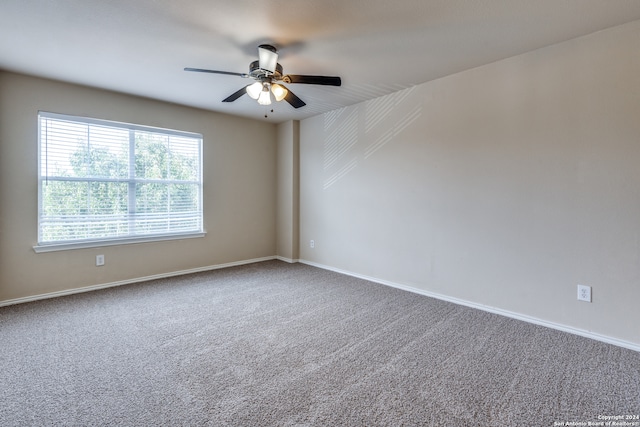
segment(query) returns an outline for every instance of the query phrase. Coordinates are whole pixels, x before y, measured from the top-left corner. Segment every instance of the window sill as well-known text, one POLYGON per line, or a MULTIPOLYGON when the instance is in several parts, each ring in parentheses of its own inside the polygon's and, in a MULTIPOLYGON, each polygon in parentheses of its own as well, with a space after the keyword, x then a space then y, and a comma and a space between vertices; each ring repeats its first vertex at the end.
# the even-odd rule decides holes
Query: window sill
POLYGON ((152 236, 133 238, 124 238, 109 240, 71 243, 51 244, 46 244, 33 246, 34 252, 39 253, 90 248, 131 244, 146 243, 173 240, 178 240, 196 238, 201 238, 205 236, 207 232, 199 232, 197 233, 192 233, 152 236))

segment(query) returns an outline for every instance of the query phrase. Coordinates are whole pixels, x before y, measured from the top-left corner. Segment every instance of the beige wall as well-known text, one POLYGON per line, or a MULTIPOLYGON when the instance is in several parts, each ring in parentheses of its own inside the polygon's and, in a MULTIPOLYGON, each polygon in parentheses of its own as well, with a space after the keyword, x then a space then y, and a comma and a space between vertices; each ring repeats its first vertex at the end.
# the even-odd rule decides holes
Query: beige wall
POLYGON ((88 286, 269 256, 274 256, 276 249, 276 125, 83 87, 9 73, 0 72, 0 301, 88 286), (204 191, 204 222, 207 235, 203 238, 36 254, 32 248, 37 239, 37 114, 38 110, 155 126, 202 133, 204 137, 204 191), (107 264, 103 267, 95 267, 95 254, 105 254, 107 264))
POLYGON ((423 84, 397 93, 302 121, 300 131, 300 259, 318 264, 504 310, 640 345, 640 100, 640 21, 621 26, 423 84), (592 304, 576 301, 576 284, 593 286, 592 304), (309 239, 315 239, 315 250, 309 247, 309 239))
POLYGON ((297 261, 299 256, 299 125, 299 121, 288 121, 278 125, 277 130, 278 151, 277 164, 277 254, 279 258, 291 262, 297 261))

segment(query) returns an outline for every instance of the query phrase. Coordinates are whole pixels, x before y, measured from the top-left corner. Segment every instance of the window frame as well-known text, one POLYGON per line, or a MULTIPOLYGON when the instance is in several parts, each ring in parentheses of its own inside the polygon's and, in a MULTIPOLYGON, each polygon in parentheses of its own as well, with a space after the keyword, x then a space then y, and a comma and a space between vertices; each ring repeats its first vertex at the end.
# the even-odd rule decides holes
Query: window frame
MULTIPOLYGON (((204 226, 203 186, 203 162, 204 140, 203 135, 198 133, 101 119, 42 111, 38 111, 37 118, 37 160, 38 200, 37 225, 37 244, 33 246, 35 253, 118 245, 151 242, 205 237, 206 233, 204 226), (130 234, 125 236, 107 237, 45 242, 41 241, 43 206, 43 182, 48 178, 43 173, 42 167, 44 143, 42 139, 41 126, 43 118, 68 121, 90 125, 104 126, 129 130, 130 136, 136 131, 198 139, 198 155, 199 159, 198 172, 198 202, 200 218, 200 231, 158 233, 148 234, 130 234)), ((93 177, 87 178, 86 181, 127 183, 129 189, 137 183, 145 182, 146 178, 137 178, 130 173, 126 179, 107 178, 103 180, 93 177)), ((130 170, 132 167, 131 161, 135 162, 135 154, 128 157, 130 170)), ((171 180, 177 182, 181 180, 164 179, 159 181, 169 184, 171 180)), ((68 181, 85 181, 85 179, 73 177, 68 181)), ((130 139, 130 152, 133 152, 132 142, 130 139)), ((135 200, 135 193, 132 199, 135 200)))

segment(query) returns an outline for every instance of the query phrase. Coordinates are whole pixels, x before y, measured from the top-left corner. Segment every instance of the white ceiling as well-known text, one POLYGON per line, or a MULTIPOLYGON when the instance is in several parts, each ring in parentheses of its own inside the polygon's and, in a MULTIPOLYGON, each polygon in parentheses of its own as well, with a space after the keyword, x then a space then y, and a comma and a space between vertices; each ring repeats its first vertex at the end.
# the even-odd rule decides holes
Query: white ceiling
POLYGON ((0 0, 0 69, 50 78, 263 120, 267 110, 245 95, 233 103, 221 103, 222 99, 249 83, 241 77, 184 72, 183 67, 205 68, 244 73, 257 57, 257 46, 266 41, 280 48, 280 61, 286 73, 342 76, 342 87, 293 84, 288 87, 308 104, 297 111, 285 102, 272 104, 274 111, 267 120, 275 122, 308 117, 491 62, 635 20, 640 19, 640 0, 215 0, 0 0))

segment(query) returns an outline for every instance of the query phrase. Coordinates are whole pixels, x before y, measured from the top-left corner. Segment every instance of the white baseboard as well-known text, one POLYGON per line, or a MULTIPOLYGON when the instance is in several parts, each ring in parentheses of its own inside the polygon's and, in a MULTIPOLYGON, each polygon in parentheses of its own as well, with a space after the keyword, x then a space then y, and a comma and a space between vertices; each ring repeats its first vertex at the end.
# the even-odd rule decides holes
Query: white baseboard
POLYGON ((296 259, 293 259, 280 256, 276 256, 275 259, 289 263, 296 263, 300 260, 296 259))
POLYGON ((75 294, 113 287, 153 280, 213 270, 276 259, 275 255, 266 257, 257 258, 207 266, 190 269, 130 279, 120 281, 94 285, 66 290, 7 300, 0 301, 0 307, 46 299, 75 294))
POLYGON ((436 293, 397 283, 368 276, 344 270, 302 259, 298 259, 300 263, 335 272, 362 279, 376 283, 400 289, 414 293, 465 306, 523 321, 534 324, 581 336, 621 347, 640 352, 640 344, 635 343, 603 335, 573 327, 552 322, 530 316, 501 309, 441 294, 436 293))
POLYGON ((264 257, 177 271, 107 283, 36 295, 0 301, 0 307, 46 299, 86 292, 129 284, 207 271, 277 259, 289 263, 300 263, 381 284, 414 293, 504 316, 596 340, 621 347, 640 352, 640 345, 635 343, 556 323, 533 317, 465 300, 420 289, 410 286, 368 276, 301 259, 292 259, 279 256, 264 257))

